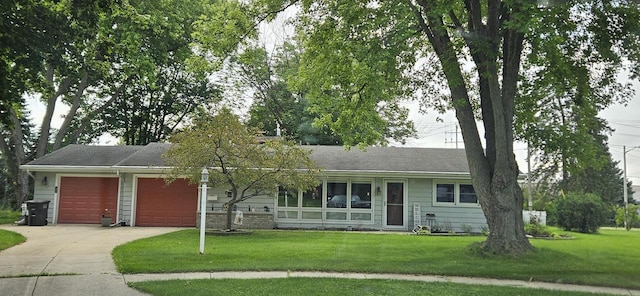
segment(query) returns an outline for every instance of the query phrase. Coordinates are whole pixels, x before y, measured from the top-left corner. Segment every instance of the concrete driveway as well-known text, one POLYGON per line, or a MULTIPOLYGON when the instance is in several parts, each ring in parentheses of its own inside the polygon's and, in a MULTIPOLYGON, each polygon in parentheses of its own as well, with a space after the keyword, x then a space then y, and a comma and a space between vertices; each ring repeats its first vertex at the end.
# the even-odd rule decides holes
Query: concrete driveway
POLYGON ((179 230, 182 228, 147 227, 124 227, 104 228, 97 225, 70 225, 24 226, 1 225, 0 228, 20 233, 27 238, 27 242, 0 252, 0 294, 5 295, 143 295, 137 291, 126 286, 123 276, 117 272, 111 256, 111 252, 115 246, 134 240, 179 230))

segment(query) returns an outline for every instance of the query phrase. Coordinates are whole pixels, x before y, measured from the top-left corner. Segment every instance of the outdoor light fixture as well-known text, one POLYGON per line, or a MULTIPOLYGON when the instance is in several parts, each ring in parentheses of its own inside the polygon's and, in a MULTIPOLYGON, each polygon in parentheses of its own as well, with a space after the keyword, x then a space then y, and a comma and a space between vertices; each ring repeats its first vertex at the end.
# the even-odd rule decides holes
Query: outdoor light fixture
POLYGON ((205 168, 204 167, 201 173, 201 183, 206 183, 208 182, 209 174, 208 170, 205 168))
POLYGON ((376 189, 376 193, 379 194, 381 193, 381 189, 380 186, 377 186, 376 189))
POLYGON ((41 185, 46 186, 47 186, 48 182, 48 180, 46 176, 44 177, 43 178, 41 182, 41 185))

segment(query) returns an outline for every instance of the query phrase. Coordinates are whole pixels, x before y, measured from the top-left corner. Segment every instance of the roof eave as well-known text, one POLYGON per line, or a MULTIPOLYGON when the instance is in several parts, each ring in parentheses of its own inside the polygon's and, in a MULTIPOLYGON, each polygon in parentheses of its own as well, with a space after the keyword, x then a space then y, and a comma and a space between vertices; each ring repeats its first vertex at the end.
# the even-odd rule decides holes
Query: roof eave
POLYGON ((165 173, 171 170, 172 168, 173 167, 161 166, 113 166, 112 168, 120 172, 133 173, 165 173))
POLYGON ((470 174, 467 172, 438 172, 416 171, 383 171, 361 170, 325 170, 323 169, 321 174, 330 176, 353 175, 365 176, 374 177, 394 177, 398 178, 407 177, 429 178, 452 179, 466 179, 470 178, 470 174))
POLYGON ((110 172, 114 172, 114 169, 110 166, 76 166, 54 165, 21 165, 19 168, 22 170, 29 172, 60 172, 64 173, 69 172, 84 172, 89 171, 97 173, 110 172))

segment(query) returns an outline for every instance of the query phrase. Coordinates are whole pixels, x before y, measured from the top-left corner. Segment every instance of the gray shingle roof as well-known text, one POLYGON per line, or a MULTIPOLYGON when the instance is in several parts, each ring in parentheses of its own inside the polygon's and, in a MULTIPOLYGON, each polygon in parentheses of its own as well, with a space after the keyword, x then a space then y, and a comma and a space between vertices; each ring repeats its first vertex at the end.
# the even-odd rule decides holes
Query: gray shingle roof
POLYGON ((105 146, 83 145, 69 145, 52 152, 38 159, 31 161, 27 165, 73 166, 94 166, 109 167, 114 165, 126 158, 145 146, 105 146))
POLYGON ((162 167, 166 166, 162 156, 171 146, 173 144, 163 143, 150 143, 134 153, 120 162, 115 165, 119 166, 148 167, 162 167))
MULTIPOLYGON (((393 172, 454 173, 469 173, 464 149, 386 147, 369 147, 365 151, 355 148, 348 150, 341 146, 303 146, 313 151, 311 157, 322 168, 327 171, 393 172)), ((172 144, 160 143, 152 143, 145 146, 97 146, 71 145, 51 153, 37 160, 30 162, 25 166, 114 166, 119 168, 128 167, 164 167, 165 165, 162 155, 170 148, 172 144)))
POLYGON ((343 146, 308 146, 312 151, 312 157, 318 165, 322 167, 326 170, 349 171, 392 172, 421 172, 456 173, 468 173, 469 171, 464 149, 419 148, 395 147, 369 147, 364 151, 357 148, 353 148, 347 151, 343 146))

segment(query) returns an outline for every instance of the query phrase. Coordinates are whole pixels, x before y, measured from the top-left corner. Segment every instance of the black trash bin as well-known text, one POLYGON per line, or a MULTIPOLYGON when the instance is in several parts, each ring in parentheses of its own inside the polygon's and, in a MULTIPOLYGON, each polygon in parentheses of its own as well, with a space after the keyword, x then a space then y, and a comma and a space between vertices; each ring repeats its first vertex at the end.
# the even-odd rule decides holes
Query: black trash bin
POLYGON ((25 202, 27 206, 28 215, 27 216, 27 225, 32 226, 42 226, 47 225, 47 221, 48 209, 50 201, 46 200, 30 200, 25 202))

